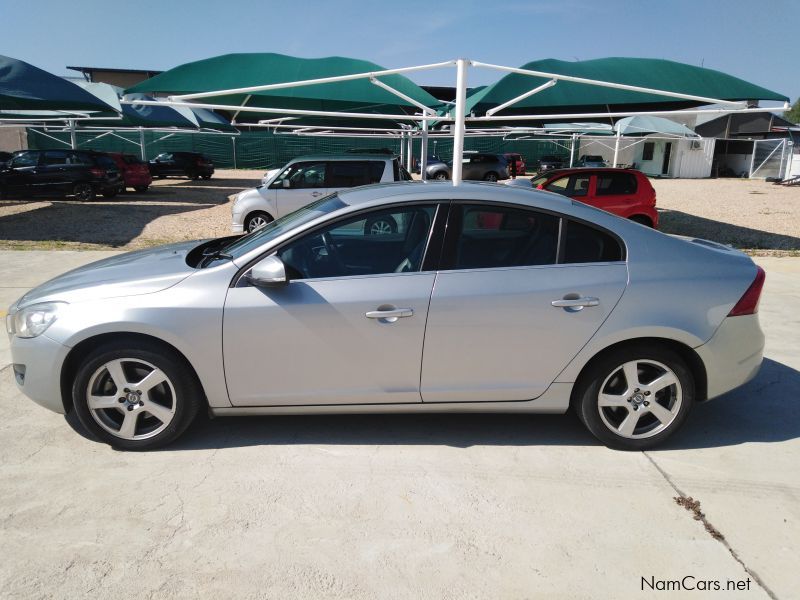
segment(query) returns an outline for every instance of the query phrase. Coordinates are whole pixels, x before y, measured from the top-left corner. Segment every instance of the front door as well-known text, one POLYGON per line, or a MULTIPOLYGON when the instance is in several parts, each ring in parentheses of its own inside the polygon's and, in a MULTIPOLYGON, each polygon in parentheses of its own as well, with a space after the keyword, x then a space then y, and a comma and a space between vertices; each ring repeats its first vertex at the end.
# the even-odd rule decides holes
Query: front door
POLYGON ((668 175, 669 173, 670 160, 671 156, 672 144, 671 142, 666 142, 665 145, 661 174, 664 175, 668 175))
POLYGON ((448 227, 444 270, 438 273, 429 310, 422 369, 421 388, 423 402, 520 401, 533 399, 542 394, 594 334, 614 308, 626 286, 627 271, 618 242, 608 234, 566 219, 560 228, 558 217, 529 210, 474 204, 454 207, 448 227), (559 256, 559 234, 567 237, 559 256))
POLYGON ((435 273, 421 270, 435 211, 435 205, 414 205, 391 210, 376 210, 305 234, 278 250, 291 282, 279 287, 256 287, 243 280, 229 290, 225 306, 223 333, 226 381, 233 406, 289 406, 420 402, 419 382, 425 324, 435 273), (367 225, 370 220, 390 218, 399 225, 395 233, 375 235, 367 225))
POLYGON ((277 216, 281 217, 307 205, 328 194, 326 183, 326 161, 321 161, 294 163, 285 169, 270 185, 270 189, 276 190, 277 198, 277 216))

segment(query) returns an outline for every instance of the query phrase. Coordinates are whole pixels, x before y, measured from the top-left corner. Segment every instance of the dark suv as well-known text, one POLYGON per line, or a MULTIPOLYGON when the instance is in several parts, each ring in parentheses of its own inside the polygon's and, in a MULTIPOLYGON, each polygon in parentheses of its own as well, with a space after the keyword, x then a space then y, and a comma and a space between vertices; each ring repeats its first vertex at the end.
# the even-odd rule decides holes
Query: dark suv
POLYGON ((98 193, 107 198, 115 197, 123 185, 119 169, 111 158, 101 153, 73 150, 27 150, 15 152, 11 159, 0 169, 0 197, 13 196, 52 195, 72 195, 78 200, 85 201, 94 200, 98 193))
MULTIPOLYGON (((508 162, 503 155, 479 153, 465 153, 463 158, 462 175, 463 180, 474 180, 495 181, 509 179, 508 162)), ((440 161, 432 164, 430 160, 426 170, 428 179, 441 180, 449 180, 452 175, 452 162, 445 163, 440 161)))
POLYGON ((210 179, 214 172, 214 165, 212 160, 207 156, 199 153, 187 152, 170 152, 160 154, 154 159, 148 162, 151 175, 158 178, 163 178, 170 175, 182 175, 194 180, 201 178, 206 179, 210 179))

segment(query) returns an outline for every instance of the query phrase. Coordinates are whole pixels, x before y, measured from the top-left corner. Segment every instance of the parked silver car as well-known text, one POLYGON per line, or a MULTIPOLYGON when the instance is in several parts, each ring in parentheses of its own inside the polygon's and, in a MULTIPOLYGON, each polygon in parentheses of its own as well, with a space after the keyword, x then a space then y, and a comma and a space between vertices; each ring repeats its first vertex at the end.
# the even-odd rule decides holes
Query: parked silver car
POLYGON ((16 383, 34 401, 60 414, 74 409, 81 423, 97 437, 121 449, 150 449, 176 440, 202 409, 218 415, 385 412, 477 412, 564 413, 571 405, 592 433, 609 446, 641 450, 663 441, 683 424, 693 404, 723 394, 753 378, 761 363, 764 340, 756 312, 765 274, 745 254, 711 242, 672 237, 555 194, 492 184, 397 183, 359 188, 326 197, 245 237, 175 244, 121 255, 74 270, 33 289, 11 306, 7 319, 16 383), (390 217, 398 224, 396 232, 374 236, 366 226, 371 220, 390 217))
MULTIPOLYGON (((245 190, 237 194, 232 206, 232 229, 234 233, 251 232, 330 193, 354 187, 377 183, 411 180, 411 176, 400 163, 398 158, 391 155, 349 153, 341 155, 319 155, 298 157, 291 160, 282 168, 268 172, 257 188, 245 190)), ((385 221, 381 226, 389 227, 385 221)))

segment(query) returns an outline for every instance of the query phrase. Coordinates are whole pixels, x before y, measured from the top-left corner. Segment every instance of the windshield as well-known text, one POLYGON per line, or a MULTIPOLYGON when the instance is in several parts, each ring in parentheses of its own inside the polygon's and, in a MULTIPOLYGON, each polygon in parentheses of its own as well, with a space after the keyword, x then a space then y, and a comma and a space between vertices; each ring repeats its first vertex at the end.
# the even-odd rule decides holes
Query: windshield
POLYGON ((291 230, 315 219, 323 215, 331 213, 347 206, 336 194, 332 194, 289 214, 269 223, 265 226, 237 239, 231 243, 222 247, 219 251, 235 259, 291 230))

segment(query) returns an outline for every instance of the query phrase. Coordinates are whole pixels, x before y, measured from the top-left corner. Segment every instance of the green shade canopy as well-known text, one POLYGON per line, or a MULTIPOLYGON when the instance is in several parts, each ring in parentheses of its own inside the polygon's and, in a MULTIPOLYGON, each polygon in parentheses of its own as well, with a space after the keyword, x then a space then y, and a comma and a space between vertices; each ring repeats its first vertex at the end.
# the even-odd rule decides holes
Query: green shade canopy
MULTIPOLYGON (((249 87, 362 73, 382 71, 383 67, 367 61, 341 57, 306 59, 271 53, 252 53, 248 54, 229 54, 181 65, 138 84, 126 91, 134 93, 163 93, 178 95, 249 87)), ((344 81, 250 93, 239 93, 194 100, 198 103, 238 106, 245 102, 247 106, 337 112, 366 112, 376 114, 411 114, 421 111, 418 107, 364 79, 344 81)), ((426 106, 435 106, 439 101, 402 75, 393 74, 379 77, 381 81, 426 106)), ((240 112, 236 117, 237 122, 250 122, 281 116, 275 113, 240 112)), ((359 127, 372 126, 368 120, 359 120, 359 127)))
POLYGON ((58 77, 20 60, 0 55, 0 110, 13 111, 22 113, 26 111, 113 112, 112 107, 68 80, 58 77))
MULTIPOLYGON (((730 101, 763 100, 788 101, 786 96, 718 71, 660 59, 614 57, 574 62, 547 59, 526 63, 522 69, 630 85, 730 101)), ((523 100, 495 114, 501 115, 664 110, 674 110, 702 105, 703 102, 564 81, 560 81, 555 85, 523 100)), ((488 109, 498 106, 547 82, 549 78, 510 73, 495 83, 466 98, 467 112, 481 117, 488 109)))

